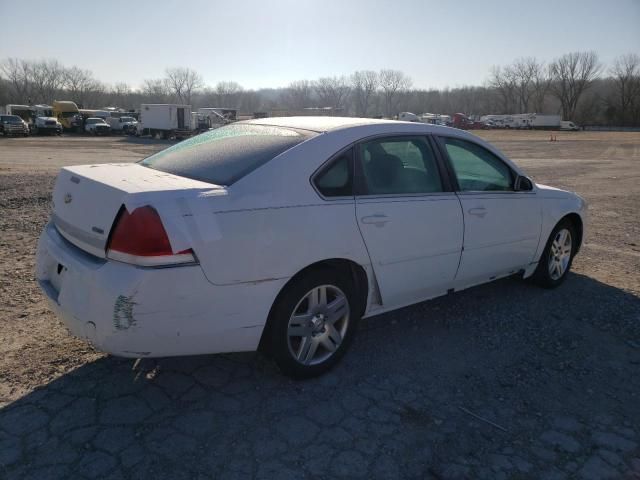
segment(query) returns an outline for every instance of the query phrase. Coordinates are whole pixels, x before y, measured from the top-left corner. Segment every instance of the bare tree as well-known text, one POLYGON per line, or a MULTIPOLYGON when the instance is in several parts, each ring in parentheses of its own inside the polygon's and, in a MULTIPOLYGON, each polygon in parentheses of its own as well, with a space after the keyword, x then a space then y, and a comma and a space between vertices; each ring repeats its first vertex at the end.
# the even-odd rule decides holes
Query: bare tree
POLYGON ((9 103, 10 99, 10 92, 11 88, 10 84, 6 79, 2 77, 2 75, 0 72, 0 106, 9 103))
POLYGON ((637 121, 640 113, 640 55, 633 53, 629 54, 623 55, 615 59, 614 63, 610 70, 613 80, 615 90, 612 95, 613 99, 610 103, 615 107, 618 118, 622 125, 628 125, 637 121))
POLYGON ((397 105, 400 95, 406 91, 411 87, 412 83, 411 79, 402 72, 398 70, 384 69, 379 72, 379 81, 383 96, 384 102, 384 110, 387 117, 397 114, 397 105))
POLYGON ((1 64, 0 69, 11 86, 13 93, 12 97, 14 102, 21 103, 25 103, 29 102, 31 94, 31 85, 30 81, 31 73, 31 63, 25 60, 14 58, 8 58, 1 64))
POLYGON ((237 108, 243 88, 240 84, 234 81, 221 81, 216 84, 215 90, 216 102, 218 107, 224 107, 237 108))
POLYGON ((532 86, 533 94, 532 92, 533 107, 536 113, 543 113, 545 110, 545 101, 549 92, 552 79, 551 67, 546 65, 543 63, 538 63, 534 72, 532 80, 532 86))
POLYGON ((499 101, 499 113, 507 114, 514 113, 516 102, 517 104, 517 78, 513 69, 509 67, 503 68, 499 66, 493 66, 490 73, 489 86, 494 90, 498 97, 499 101))
MULTIPOLYGON (((88 98, 90 93, 94 93, 100 86, 98 81, 94 79, 91 71, 82 69, 75 66, 69 68, 65 68, 63 72, 63 84, 70 98, 77 103, 87 107, 89 103, 88 98)), ((95 99, 95 94, 91 96, 95 99)))
POLYGON ((525 113, 529 112, 529 108, 534 91, 533 85, 534 79, 538 70, 539 66, 535 58, 530 57, 516 60, 511 67, 511 69, 515 78, 515 87, 518 100, 519 113, 525 113))
POLYGON ((347 78, 344 76, 336 76, 332 77, 323 77, 318 79, 314 84, 316 92, 323 107, 331 107, 335 109, 342 109, 344 108, 350 92, 350 87, 347 78))
POLYGON ((307 80, 299 80, 290 83, 283 93, 282 99, 289 110, 299 111, 311 105, 313 88, 311 82, 307 80))
POLYGON ((30 69, 31 75, 30 80, 32 84, 33 90, 32 94, 35 101, 44 103, 52 101, 64 85, 64 67, 56 60, 44 60, 37 62, 33 62, 30 69))
POLYGON ((146 102, 151 103, 163 103, 167 102, 170 95, 169 87, 164 79, 144 79, 141 90, 143 95, 146 97, 146 102))
POLYGON ((180 103, 187 104, 191 104, 191 98, 194 91, 200 88, 204 85, 201 75, 197 72, 188 68, 177 67, 166 69, 166 81, 169 89, 180 103))
POLYGON ((240 93, 239 105, 238 106, 242 111, 252 113, 258 112, 262 107, 263 101, 261 97, 260 93, 253 90, 245 90, 240 93))
POLYGON ((574 52, 563 55, 551 64, 552 81, 551 86, 551 92, 557 97, 561 104, 563 118, 569 120, 574 117, 579 100, 583 93, 588 89, 595 78, 597 78, 602 68, 598 60, 598 55, 594 52, 574 52))
POLYGON ((378 74, 374 71, 356 71, 351 76, 352 93, 355 105, 356 115, 365 117, 367 115, 372 98, 379 86, 379 81, 378 74))
POLYGON ((109 101, 112 106, 116 106, 123 107, 128 103, 128 99, 132 92, 131 88, 128 84, 123 82, 119 82, 112 86, 109 90, 109 101))

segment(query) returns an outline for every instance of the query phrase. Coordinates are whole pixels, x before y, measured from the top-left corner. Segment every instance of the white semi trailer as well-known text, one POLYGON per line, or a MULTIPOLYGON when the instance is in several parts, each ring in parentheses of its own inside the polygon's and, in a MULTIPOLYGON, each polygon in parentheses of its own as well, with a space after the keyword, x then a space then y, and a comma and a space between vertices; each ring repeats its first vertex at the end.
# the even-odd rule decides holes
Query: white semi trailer
POLYGON ((142 104, 140 108, 139 122, 137 126, 137 131, 138 135, 148 135, 165 139, 174 138, 184 138, 193 134, 192 115, 190 105, 171 104, 142 104))
POLYGON ((536 114, 532 114, 531 121, 531 128, 536 129, 541 129, 556 130, 561 127, 561 115, 536 114))

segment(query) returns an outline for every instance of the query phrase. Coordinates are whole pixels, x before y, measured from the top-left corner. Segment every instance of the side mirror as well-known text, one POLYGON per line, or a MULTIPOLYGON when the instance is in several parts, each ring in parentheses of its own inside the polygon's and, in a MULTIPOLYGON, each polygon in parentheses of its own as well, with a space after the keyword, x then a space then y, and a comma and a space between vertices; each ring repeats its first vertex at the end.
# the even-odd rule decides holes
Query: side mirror
POLYGON ((533 183, 528 177, 522 176, 518 176, 516 179, 514 187, 515 192, 516 191, 532 191, 533 189, 533 183))

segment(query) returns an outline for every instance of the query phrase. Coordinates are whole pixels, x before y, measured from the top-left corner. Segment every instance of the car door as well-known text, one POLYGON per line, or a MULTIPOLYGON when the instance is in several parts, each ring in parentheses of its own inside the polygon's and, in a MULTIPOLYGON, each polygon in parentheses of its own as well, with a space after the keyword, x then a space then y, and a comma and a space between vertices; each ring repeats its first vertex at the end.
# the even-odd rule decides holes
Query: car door
POLYGON ((463 220, 460 202, 450 186, 439 158, 434 153, 433 144, 427 136, 391 136, 375 138, 361 143, 356 147, 356 218, 372 262, 373 268, 380 290, 382 303, 385 308, 399 307, 443 294, 451 287, 460 259, 463 235, 463 220))
POLYGON ((464 216, 464 242, 460 267, 456 277, 456 288, 461 288, 485 282, 497 277, 513 273, 529 265, 533 260, 541 232, 541 208, 534 189, 523 191, 514 191, 516 174, 507 163, 481 145, 469 140, 452 137, 439 137, 440 146, 449 162, 450 170, 455 178, 464 216))

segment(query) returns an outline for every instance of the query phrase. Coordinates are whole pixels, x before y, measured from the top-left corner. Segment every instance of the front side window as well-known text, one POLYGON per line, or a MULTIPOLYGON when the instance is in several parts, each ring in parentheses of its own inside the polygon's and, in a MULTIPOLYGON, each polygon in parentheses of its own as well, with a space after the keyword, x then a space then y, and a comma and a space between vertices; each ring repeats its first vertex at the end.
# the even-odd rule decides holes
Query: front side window
POLYGON ((513 176, 510 168, 501 160, 497 156, 475 143, 455 138, 446 137, 442 138, 459 185, 460 191, 513 191, 513 176))
POLYGON ((442 184, 435 157, 429 145, 424 137, 392 137, 379 139, 363 143, 359 146, 361 167, 367 194, 372 195, 396 195, 443 192, 442 184))
POLYGON ((321 194, 326 197, 332 197, 353 196, 353 164, 352 160, 353 156, 353 149, 351 148, 341 154, 327 165, 324 169, 319 172, 314 181, 316 187, 321 194))

